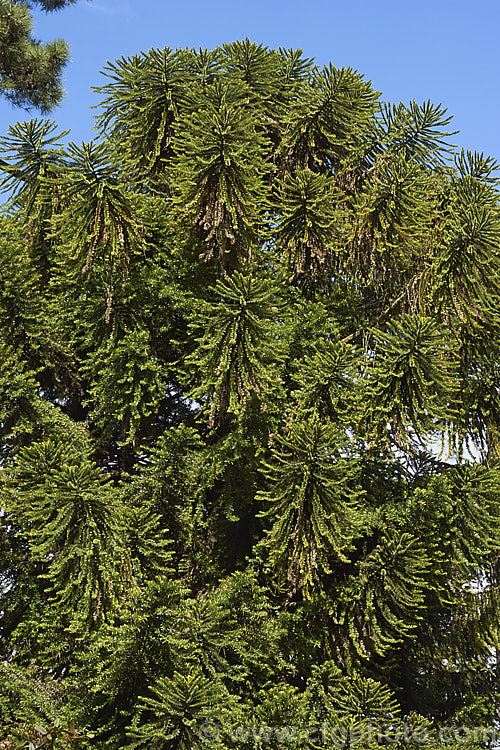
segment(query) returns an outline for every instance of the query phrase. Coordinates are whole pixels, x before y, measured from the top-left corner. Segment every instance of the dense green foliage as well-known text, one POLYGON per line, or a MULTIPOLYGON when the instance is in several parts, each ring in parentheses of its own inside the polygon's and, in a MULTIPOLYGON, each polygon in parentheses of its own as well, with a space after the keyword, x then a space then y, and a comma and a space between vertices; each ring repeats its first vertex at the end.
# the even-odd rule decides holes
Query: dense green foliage
POLYGON ((31 36, 33 23, 29 5, 37 5, 47 12, 59 9, 76 2, 73 0, 0 0, 0 93, 15 105, 28 108, 35 107, 45 114, 60 102, 63 94, 62 79, 62 71, 69 58, 69 49, 66 42, 59 40, 44 44, 31 36))
MULTIPOLYGON (((298 51, 266 49, 247 40, 210 51, 154 50, 106 66, 96 142, 64 145, 54 124, 39 120, 17 123, 1 140, 10 205, 1 219, 0 246, 0 713, 4 747, 60 747, 176 749, 279 746, 339 747, 439 743, 444 726, 457 746, 460 729, 496 725, 499 706, 500 395, 499 390, 500 217, 497 166, 491 158, 471 152, 454 154, 445 110, 432 104, 386 105, 363 77, 351 69, 318 68, 298 51)), ((478 735, 467 744, 484 747, 489 739, 478 735)))

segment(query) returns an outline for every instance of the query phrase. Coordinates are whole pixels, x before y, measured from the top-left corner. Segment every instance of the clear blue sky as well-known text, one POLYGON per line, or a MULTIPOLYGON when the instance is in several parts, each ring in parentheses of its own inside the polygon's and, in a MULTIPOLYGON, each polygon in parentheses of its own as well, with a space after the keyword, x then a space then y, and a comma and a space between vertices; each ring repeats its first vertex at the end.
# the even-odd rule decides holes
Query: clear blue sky
MULTIPOLYGON (((486 152, 500 160, 500 87, 500 0, 421 0, 411 2, 404 0, 262 0, 141 0, 80 0, 75 6, 49 15, 36 13, 34 35, 42 41, 64 37, 71 45, 72 59, 65 72, 66 99, 52 116, 62 128, 71 128, 71 140, 92 139, 93 113, 88 107, 100 101, 90 88, 105 81, 99 72, 107 61, 156 47, 213 47, 224 42, 248 37, 271 47, 300 47, 320 65, 331 62, 337 67, 352 66, 364 74, 383 95, 384 99, 394 101, 427 100, 443 104, 454 117, 453 129, 462 131, 452 140, 460 146, 486 152)), ((0 100, 0 133, 4 135, 10 123, 37 115, 14 109, 0 100)))

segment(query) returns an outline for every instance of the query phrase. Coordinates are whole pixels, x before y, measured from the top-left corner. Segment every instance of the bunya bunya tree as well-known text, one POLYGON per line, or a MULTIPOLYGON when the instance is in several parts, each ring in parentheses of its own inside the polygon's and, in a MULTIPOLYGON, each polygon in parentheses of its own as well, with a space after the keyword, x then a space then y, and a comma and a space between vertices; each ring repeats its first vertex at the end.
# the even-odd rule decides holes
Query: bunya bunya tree
POLYGON ((0 220, 0 590, 2 747, 59 747, 176 749, 280 746, 338 747, 438 743, 445 729, 454 744, 486 748, 494 739, 471 728, 495 728, 499 711, 500 383, 499 365, 500 183, 494 158, 454 148, 450 119, 441 105, 384 103, 363 75, 349 68, 319 67, 298 50, 273 50, 247 40, 209 50, 156 49, 108 64, 104 71, 95 142, 74 144, 48 120, 17 122, 1 139, 3 186, 10 200, 0 220))

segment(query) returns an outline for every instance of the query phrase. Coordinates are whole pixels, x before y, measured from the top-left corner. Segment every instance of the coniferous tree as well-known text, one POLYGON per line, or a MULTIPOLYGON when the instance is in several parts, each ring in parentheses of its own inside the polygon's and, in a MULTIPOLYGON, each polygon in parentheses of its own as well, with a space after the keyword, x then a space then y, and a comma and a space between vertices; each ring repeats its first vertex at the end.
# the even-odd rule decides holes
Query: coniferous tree
MULTIPOLYGON (((29 5, 18 0, 2 0, 0 6, 0 92, 15 105, 36 108, 43 112, 48 112, 61 101, 63 91, 61 82, 62 70, 69 57, 68 45, 60 39, 44 45, 32 37, 32 20, 29 5)), ((45 11, 53 11, 75 2, 75 0, 34 0, 45 11)))
MULTIPOLYGON (((298 50, 271 50, 247 39, 210 50, 153 50, 107 64, 96 143, 63 146, 55 124, 37 120, 17 124, 1 139, 3 186, 12 200, 0 224, 0 523, 1 743, 66 743, 112 750, 124 747, 274 747, 437 746, 447 730, 452 732, 494 726, 500 702, 498 664, 500 506, 497 463, 500 449, 498 240, 500 236, 497 164, 485 155, 452 150, 449 118, 441 104, 385 104, 363 76, 349 68, 318 67, 298 50)), ((491 738, 470 736, 474 750, 491 746, 491 738)))

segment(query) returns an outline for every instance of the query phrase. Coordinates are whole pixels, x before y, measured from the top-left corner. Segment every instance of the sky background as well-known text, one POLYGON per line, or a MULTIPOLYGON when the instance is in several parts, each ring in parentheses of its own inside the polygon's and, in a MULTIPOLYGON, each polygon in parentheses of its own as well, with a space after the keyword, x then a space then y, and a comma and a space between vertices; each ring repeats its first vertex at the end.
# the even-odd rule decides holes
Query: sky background
MULTIPOLYGON (((500 0, 419 0, 415 3, 404 0, 253 0, 189 0, 80 0, 75 6, 50 14, 34 13, 34 36, 43 41, 64 37, 71 45, 71 61, 65 70, 64 81, 66 95, 63 104, 50 115, 62 129, 71 128, 70 139, 78 142, 94 138, 92 105, 98 104, 100 97, 90 89, 106 81, 99 71, 110 61, 156 47, 212 47, 244 37, 271 47, 302 48, 306 57, 314 57, 318 65, 351 66, 366 76, 386 100, 442 103, 454 117, 451 128, 461 132, 452 139, 457 146, 485 152, 500 160, 500 98, 499 94, 500 62, 500 0)), ((0 134, 5 134, 10 124, 39 115, 12 108, 6 101, 0 100, 0 134)))

